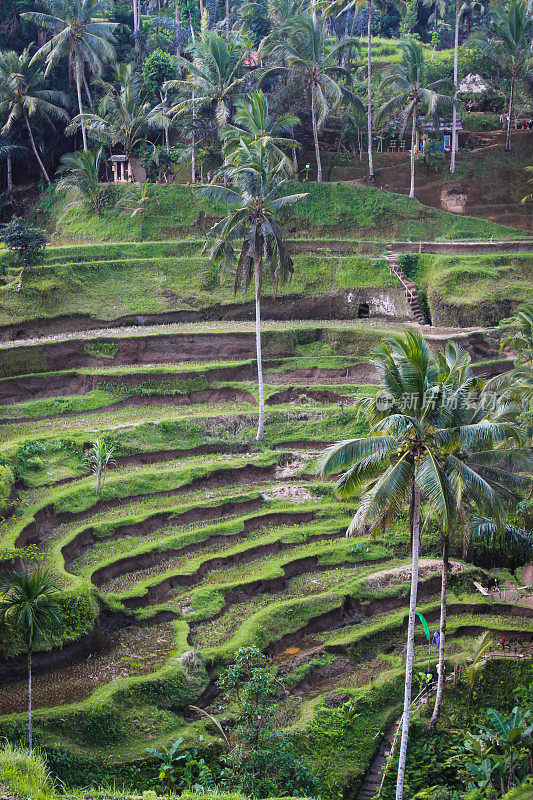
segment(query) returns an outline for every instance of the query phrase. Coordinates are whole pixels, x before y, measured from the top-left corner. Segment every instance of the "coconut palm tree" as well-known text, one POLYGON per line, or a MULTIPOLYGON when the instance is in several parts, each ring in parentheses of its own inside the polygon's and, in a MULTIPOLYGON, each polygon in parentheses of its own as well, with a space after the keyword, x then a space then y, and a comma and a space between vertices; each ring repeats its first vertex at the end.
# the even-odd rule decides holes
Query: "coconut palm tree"
POLYGON ((40 118, 54 131, 53 119, 66 123, 70 119, 64 106, 68 106, 68 97, 65 93, 45 88, 44 76, 41 68, 32 62, 30 54, 30 46, 19 55, 12 51, 0 52, 0 118, 7 120, 0 131, 1 135, 6 135, 22 122, 26 129, 31 148, 47 183, 51 182, 35 142, 30 120, 40 118))
POLYGON ((154 107, 144 99, 141 82, 132 65, 119 64, 115 69, 115 79, 112 83, 96 78, 95 83, 104 91, 104 95, 98 106, 97 113, 84 113, 75 117, 67 128, 68 133, 74 132, 84 123, 87 132, 95 139, 108 146, 114 147, 120 144, 125 155, 130 158, 136 145, 146 140, 146 134, 151 130, 166 130, 170 124, 167 114, 160 104, 154 107))
POLYGON ((187 80, 171 80, 164 84, 163 91, 178 91, 186 96, 180 100, 171 108, 169 113, 178 116, 188 111, 196 111, 204 107, 213 108, 218 128, 220 133, 228 121, 233 100, 239 88, 247 77, 239 74, 247 52, 233 36, 225 39, 215 32, 207 29, 202 37, 186 47, 192 61, 178 56, 178 64, 189 73, 187 80))
POLYGON ((426 66, 424 53, 421 43, 414 39, 409 39, 400 43, 402 54, 402 63, 392 65, 382 83, 383 93, 392 88, 394 95, 380 107, 377 118, 381 119, 393 112, 400 111, 403 117, 404 129, 411 118, 411 180, 409 197, 415 199, 415 156, 416 130, 419 113, 423 112, 430 116, 435 114, 440 103, 449 97, 438 93, 436 89, 447 84, 444 80, 428 84, 426 77, 426 66))
MULTIPOLYGON (((52 38, 43 45, 34 56, 34 60, 46 59, 46 67, 45 76, 63 57, 68 60, 69 74, 73 74, 76 86, 79 115, 83 115, 82 94, 82 83, 84 83, 90 100, 85 71, 86 66, 91 74, 100 73, 105 64, 114 61, 115 56, 113 32, 117 24, 101 19, 110 6, 109 0, 44 0, 50 14, 39 11, 25 12, 22 17, 35 24, 53 32, 52 38)), ((85 126, 82 119, 81 126, 84 151, 88 149, 85 126)))
MULTIPOLYGON (((368 150, 368 164, 370 181, 374 182, 373 148, 372 144, 373 136, 372 80, 372 22, 374 11, 385 14, 391 5, 401 13, 405 6, 404 0, 367 0, 334 0, 328 9, 336 11, 338 15, 353 9, 354 17, 354 23, 357 16, 365 8, 367 12, 367 52, 366 56, 367 76, 367 100, 366 107, 368 150)), ((352 24, 352 34, 354 28, 352 24)))
POLYGON ((358 47, 357 40, 352 37, 342 41, 333 48, 326 47, 327 33, 325 22, 321 19, 313 20, 309 15, 301 14, 296 19, 294 23, 287 28, 285 37, 281 41, 271 40, 268 46, 260 48, 262 53, 267 54, 278 55, 286 61, 287 66, 279 65, 265 71, 261 79, 262 83, 275 74, 286 74, 290 83, 296 82, 302 84, 307 88, 310 99, 312 126, 317 168, 317 181, 322 182, 322 167, 318 136, 329 113, 339 107, 344 95, 349 95, 340 80, 348 81, 351 73, 337 64, 337 55, 347 47, 358 47))
POLYGON ((245 293, 253 279, 255 291, 256 348, 259 396, 259 419, 256 439, 260 441, 263 437, 265 416, 261 348, 261 329, 260 306, 264 269, 268 266, 272 274, 275 292, 277 285, 286 282, 292 273, 293 263, 285 244, 283 231, 276 218, 281 209, 291 206, 307 195, 303 194, 282 195, 286 185, 282 162, 273 160, 271 153, 262 141, 258 140, 248 144, 242 141, 240 148, 229 153, 226 174, 232 184, 232 189, 214 184, 203 186, 199 191, 208 198, 224 202, 228 207, 228 214, 209 231, 204 248, 212 261, 228 265, 236 258, 235 245, 240 249, 235 273, 234 288, 235 293, 242 286, 245 293))
MULTIPOLYGON (((516 422, 516 408, 503 403, 496 406, 485 404, 483 394, 476 402, 472 400, 477 383, 471 367, 471 356, 452 342, 436 358, 439 368, 438 382, 442 385, 449 398, 449 409, 446 424, 452 434, 446 444, 446 451, 456 460, 453 464, 444 463, 447 479, 452 481, 456 497, 457 512, 456 522, 462 536, 465 553, 473 508, 476 515, 483 508, 488 514, 494 506, 496 516, 500 521, 503 504, 516 502, 519 498, 518 491, 527 488, 527 481, 514 473, 519 464, 529 470, 530 463, 526 453, 522 449, 524 438, 516 422), (452 436, 467 424, 470 428, 504 424, 509 437, 508 441, 502 443, 500 435, 494 440, 489 437, 477 446, 472 445, 469 449, 462 448, 452 436), (480 495, 478 486, 473 493, 462 479, 457 470, 457 461, 462 462, 485 483, 485 491, 480 495), (508 466, 510 458, 512 467, 508 466)), ((444 685, 444 659, 447 607, 447 586, 449 539, 449 530, 443 530, 439 657, 437 668, 438 679, 435 705, 429 725, 430 730, 435 727, 441 707, 444 685)), ((497 528, 503 530, 498 523, 497 528)))
POLYGON ((249 144, 254 141, 261 141, 266 148, 270 150, 273 160, 283 161, 289 173, 292 169, 292 163, 281 148, 291 148, 299 146, 298 142, 287 137, 299 122, 299 118, 293 114, 287 113, 275 118, 270 115, 268 100, 262 90, 256 90, 246 99, 240 99, 236 101, 236 108, 234 116, 234 125, 227 125, 222 132, 222 137, 226 144, 226 150, 227 154, 240 147, 241 140, 249 144))
POLYGON ((102 205, 107 187, 99 182, 99 176, 104 156, 104 147, 98 147, 94 149, 65 154, 61 159, 61 165, 58 172, 61 176, 55 187, 56 192, 66 191, 76 198, 67 204, 66 208, 78 205, 87 205, 99 216, 102 212, 102 205))
POLYGON ((438 516, 443 530, 448 532, 457 519, 461 492, 467 492, 480 508, 490 508, 496 518, 501 518, 503 510, 501 501, 486 480, 459 457, 459 453, 477 451, 503 441, 516 434, 516 427, 505 421, 493 423, 486 419, 478 425, 468 424, 450 427, 451 412, 456 401, 454 384, 447 386, 439 380, 439 365, 418 330, 389 336, 376 351, 375 362, 381 377, 381 385, 372 398, 360 398, 359 408, 370 428, 369 436, 339 442, 326 450, 319 464, 319 471, 325 476, 344 470, 336 485, 336 493, 343 498, 350 498, 363 489, 358 509, 347 531, 349 535, 370 524, 372 533, 379 525, 385 528, 405 505, 409 506, 411 553, 411 584, 403 717, 396 794, 397 800, 402 800, 410 717, 412 673, 414 654, 414 631, 417 595, 421 504, 423 499, 429 511, 438 516))
POLYGON ((25 570, 20 573, 14 571, 6 573, 0 580, 0 593, 2 597, 0 604, 0 618, 13 623, 24 639, 28 657, 28 732, 29 750, 32 751, 32 655, 35 645, 40 643, 60 622, 60 612, 56 597, 57 586, 52 575, 45 570, 39 569, 31 573, 25 570))
POLYGON ((503 73, 510 80, 510 85, 506 141, 506 150, 511 151, 511 123, 515 102, 515 94, 517 81, 526 76, 533 64, 531 45, 533 37, 533 18, 528 0, 509 0, 508 4, 499 4, 490 7, 489 11, 494 35, 488 36, 484 33, 476 32, 472 37, 472 42, 481 49, 499 66, 503 73))
POLYGON ((518 403, 527 409, 533 401, 533 304, 530 303, 518 308, 515 313, 510 319, 500 323, 506 333, 501 340, 501 349, 509 347, 515 352, 516 357, 513 369, 501 375, 496 376, 487 382, 483 389, 486 394, 497 391, 508 399, 518 403))

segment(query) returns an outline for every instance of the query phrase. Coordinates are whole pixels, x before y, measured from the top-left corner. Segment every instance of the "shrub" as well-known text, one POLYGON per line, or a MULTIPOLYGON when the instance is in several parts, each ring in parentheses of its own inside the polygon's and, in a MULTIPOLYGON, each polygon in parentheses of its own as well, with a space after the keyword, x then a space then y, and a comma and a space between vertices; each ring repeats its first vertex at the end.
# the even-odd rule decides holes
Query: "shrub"
POLYGON ((21 797, 30 797, 34 800, 50 800, 55 797, 55 793, 46 763, 39 750, 34 749, 32 753, 22 748, 16 747, 6 742, 0 751, 0 785, 10 796, 21 797))
POLYGON ((5 464, 0 466, 0 502, 9 499, 11 493, 15 478, 13 470, 9 465, 5 464))
POLYGON ((499 130, 501 127, 500 118, 498 114, 466 114, 462 121, 463 127, 466 131, 477 132, 499 130))

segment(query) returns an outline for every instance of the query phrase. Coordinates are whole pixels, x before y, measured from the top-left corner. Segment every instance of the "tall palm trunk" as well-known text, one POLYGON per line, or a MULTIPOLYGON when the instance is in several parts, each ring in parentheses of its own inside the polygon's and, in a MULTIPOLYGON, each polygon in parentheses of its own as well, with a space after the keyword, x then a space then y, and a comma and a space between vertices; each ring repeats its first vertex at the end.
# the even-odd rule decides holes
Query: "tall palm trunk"
POLYGON ((82 136, 83 148, 87 152, 87 139, 83 115, 82 92, 81 93, 82 79, 83 65, 80 60, 76 45, 74 47, 74 56, 75 62, 74 66, 76 87, 79 112, 80 116, 82 136))
POLYGON ((256 436, 256 441, 261 441, 264 434, 265 412, 262 363, 260 306, 262 278, 262 256, 257 262, 255 268, 255 322, 256 344, 256 351, 258 382, 259 404, 259 411, 258 428, 256 436))
POLYGON ((51 181, 40 157, 38 152, 32 132, 28 117, 26 111, 23 111, 24 119, 33 152, 37 160, 43 175, 48 185, 51 185, 51 181))
POLYGON ((178 57, 180 55, 180 51, 179 28, 180 24, 179 5, 179 0, 175 0, 174 6, 174 10, 175 14, 174 15, 176 27, 176 53, 178 57))
POLYGON ((416 135, 417 111, 417 104, 415 103, 413 110, 412 129, 411 152, 410 164, 411 170, 410 192, 409 196, 411 199, 415 199, 415 157, 416 135))
POLYGON ((457 115, 458 74, 459 29, 460 15, 460 0, 456 0, 455 17, 454 55, 454 99, 452 113, 451 153, 450 170, 452 174, 455 172, 456 157, 456 137, 457 115))
POLYGON ((191 171, 192 175, 191 179, 193 184, 197 183, 196 182, 196 164, 195 141, 195 129, 196 117, 194 101, 195 101, 195 93, 193 87, 192 94, 192 130, 191 153, 191 171))
POLYGON ((409 729, 414 649, 415 616, 417 601, 418 575, 419 546, 420 538, 420 490, 414 483, 412 497, 411 532, 412 548, 411 584, 407 644, 404 701, 404 707, 402 721, 402 728, 396 790, 396 800, 403 800, 403 794, 409 729))
POLYGON ((225 22, 226 32, 227 36, 229 36, 230 14, 230 4, 229 0, 225 0, 225 22))
POLYGON ((32 660, 31 645, 28 650, 28 738, 29 748, 30 754, 32 751, 32 660))
POLYGON ((505 148, 507 152, 511 150, 511 126, 514 103, 514 99, 515 79, 514 74, 511 78, 510 92, 509 107, 509 111, 507 124, 506 139, 506 144, 505 148))
POLYGON ((372 9, 372 0, 369 0, 368 5, 367 48, 367 124, 368 146, 368 158, 369 176, 372 181, 374 177, 374 173, 372 147, 372 107, 371 84, 372 71, 371 58, 371 31, 372 9))
POLYGON ((316 115, 315 83, 312 83, 311 90, 311 103, 312 125, 316 159, 317 167, 317 182, 322 182, 322 169, 318 135, 318 129, 316 115))
POLYGON ((13 189, 12 166, 12 158, 8 154, 6 161, 7 172, 7 176, 6 181, 7 179, 6 192, 7 196, 11 196, 13 189))
POLYGON ((441 601, 440 615, 439 646, 439 655, 437 668, 438 678, 436 697, 435 704, 430 722, 428 726, 429 730, 433 730, 435 728, 441 707, 443 694, 445 677, 444 670, 444 657, 447 609, 448 564, 449 558, 449 536, 445 531, 443 540, 442 555, 441 601))

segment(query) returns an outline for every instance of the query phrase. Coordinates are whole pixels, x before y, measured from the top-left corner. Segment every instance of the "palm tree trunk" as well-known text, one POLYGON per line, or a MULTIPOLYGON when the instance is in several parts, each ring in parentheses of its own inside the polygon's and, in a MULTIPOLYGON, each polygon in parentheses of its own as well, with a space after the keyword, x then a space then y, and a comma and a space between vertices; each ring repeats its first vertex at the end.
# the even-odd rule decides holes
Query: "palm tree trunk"
POLYGON ((371 31, 372 9, 372 0, 368 0, 368 7, 367 44, 367 124, 368 146, 368 155, 369 177, 372 182, 374 178, 374 173, 372 149, 372 107, 371 84, 372 71, 371 58, 371 31))
POLYGON ((37 160, 44 177, 48 185, 51 185, 51 181, 40 157, 36 146, 29 121, 26 113, 27 112, 23 111, 25 123, 27 128, 31 146, 34 154, 37 160))
POLYGON ((74 52, 75 63, 74 67, 75 71, 75 77, 77 94, 78 106, 80 118, 82 134, 83 148, 86 152, 88 150, 86 133, 84 120, 83 119, 83 111, 81 87, 81 81, 83 66, 80 61, 77 49, 74 52))
POLYGON ((315 26, 317 21, 316 6, 316 0, 311 0, 311 10, 313 25, 315 26))
POLYGON ((89 85, 84 70, 83 75, 84 86, 86 94, 91 110, 93 109, 92 96, 91 94, 89 85))
POLYGON ((229 35, 230 13, 230 5, 229 0, 225 0, 225 21, 226 33, 228 37, 229 35))
POLYGON ((513 75, 511 78, 510 92, 509 107, 509 111, 507 124, 506 139, 506 144, 505 148, 507 152, 511 150, 511 122, 513 110, 514 102, 514 93, 515 79, 513 75))
POLYGON ((454 54, 454 100, 452 112, 451 152, 450 169, 450 173, 455 173, 456 155, 456 137, 457 115, 458 72, 459 29, 460 15, 460 0, 456 0, 455 21, 454 54))
MULTIPOLYGON (((196 118, 194 102, 195 98, 194 87, 192 90, 192 130, 191 153, 191 163, 192 183, 195 184, 196 180, 196 165, 195 142, 195 126, 196 118)), ((192 22, 191 27, 192 29, 192 22)))
POLYGON ((321 160, 318 137, 318 132, 316 114, 315 87, 314 82, 311 87, 311 103, 312 125, 316 159, 317 167, 317 182, 322 182, 322 169, 321 160))
POLYGON ((414 649, 415 616, 417 601, 419 544, 420 538, 420 490, 414 483, 412 498, 412 527, 411 531, 412 545, 411 587, 407 644, 404 701, 402 723, 402 731, 399 756, 396 791, 396 800, 403 800, 403 794, 409 729, 414 649))
POLYGON ((174 15, 176 27, 176 53, 178 57, 180 54, 179 31, 180 20, 179 9, 179 0, 175 0, 174 5, 174 15))
POLYGON ((415 156, 416 134, 417 110, 417 104, 415 104, 413 108, 412 131, 411 152, 411 156, 410 161, 411 173, 410 192, 409 196, 411 200, 415 198, 415 156))
POLYGON ((292 159, 294 174, 297 179, 298 176, 298 162, 297 158, 296 147, 292 147, 292 159))
POLYGON ((256 441, 262 441, 264 433, 265 413, 264 393, 262 365, 261 336, 260 303, 261 296, 262 274, 262 257, 256 262, 255 275, 255 316, 256 350, 258 381, 259 405, 259 411, 258 428, 256 436, 256 441))
POLYGON ((6 191, 7 197, 11 195, 13 190, 12 167, 12 160, 11 156, 7 156, 6 162, 7 170, 7 180, 6 191))
POLYGON ((447 610, 448 563, 449 559, 449 537, 447 533, 444 533, 442 556, 441 602, 440 614, 439 649, 439 656, 437 669, 438 675, 438 680, 435 704, 430 722, 428 726, 429 731, 435 728, 440 711, 442 701, 445 678, 444 669, 444 656, 447 610))
POLYGON ((31 647, 28 650, 28 738, 29 748, 30 754, 32 751, 32 660, 31 647))

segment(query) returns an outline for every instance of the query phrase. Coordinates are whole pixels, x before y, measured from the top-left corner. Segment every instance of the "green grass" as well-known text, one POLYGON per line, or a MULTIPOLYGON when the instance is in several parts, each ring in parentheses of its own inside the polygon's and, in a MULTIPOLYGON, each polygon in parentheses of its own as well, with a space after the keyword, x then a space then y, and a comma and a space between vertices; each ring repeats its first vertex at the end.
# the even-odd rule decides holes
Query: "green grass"
MULTIPOLYGON (((390 237, 403 238, 410 232, 410 238, 467 238, 511 235, 511 229, 488 222, 466 218, 458 218, 449 213, 427 208, 402 196, 381 190, 349 185, 307 183, 303 188, 310 195, 295 206, 292 219, 298 225, 298 235, 307 230, 314 233, 339 232, 343 235, 369 239, 390 237)), ((153 204, 145 216, 143 224, 143 236, 147 241, 188 237, 198 234, 198 219, 201 212, 207 216, 201 225, 205 228, 224 213, 224 207, 211 204, 204 198, 200 198, 192 187, 175 184, 168 186, 150 186, 151 195, 159 201, 153 204)), ((64 202, 47 197, 44 204, 50 214, 49 223, 56 240, 64 242, 98 241, 102 242, 133 241, 139 240, 141 235, 137 220, 118 215, 116 211, 107 211, 100 217, 77 208, 64 209, 64 202)), ((303 187, 298 184, 298 192, 303 187)), ((291 223, 288 230, 292 234, 291 223)))
POLYGON ((53 800, 56 796, 46 761, 38 750, 34 750, 31 754, 26 750, 20 747, 12 746, 9 742, 5 742, 0 750, 0 791, 6 792, 10 797, 29 798, 36 800, 53 800))
POLYGON ((424 255, 418 257, 418 266, 415 280, 426 290, 434 325, 495 325, 521 303, 531 301, 533 280, 533 254, 511 254, 502 255, 464 255, 458 256, 424 255))

